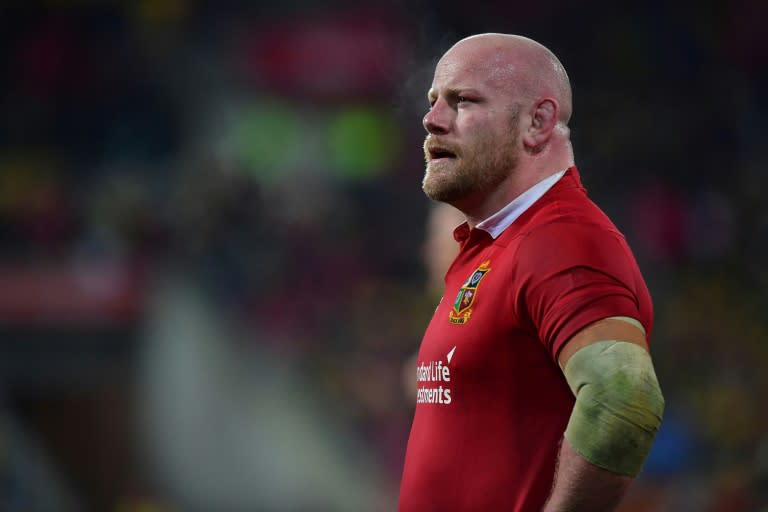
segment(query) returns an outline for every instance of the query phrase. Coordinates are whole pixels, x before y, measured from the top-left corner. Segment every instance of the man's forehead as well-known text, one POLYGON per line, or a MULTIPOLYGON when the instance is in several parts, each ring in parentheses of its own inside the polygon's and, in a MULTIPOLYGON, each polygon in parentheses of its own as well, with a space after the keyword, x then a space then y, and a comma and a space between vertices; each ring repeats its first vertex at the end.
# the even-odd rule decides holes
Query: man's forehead
POLYGON ((484 85, 493 87, 497 87, 509 84, 513 76, 515 69, 513 60, 509 54, 500 48, 483 48, 467 47, 459 48, 455 47, 450 50, 439 60, 434 72, 433 87, 449 87, 461 83, 474 86, 484 85))

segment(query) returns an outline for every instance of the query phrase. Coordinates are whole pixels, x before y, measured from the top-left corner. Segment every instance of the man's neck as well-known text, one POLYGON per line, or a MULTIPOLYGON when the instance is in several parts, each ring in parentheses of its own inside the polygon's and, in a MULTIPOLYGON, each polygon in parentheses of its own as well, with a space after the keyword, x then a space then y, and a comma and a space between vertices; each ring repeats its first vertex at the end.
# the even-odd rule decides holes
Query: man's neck
POLYGON ((537 168, 519 169, 512 173, 500 184, 488 193, 471 196, 452 205, 465 214, 469 226, 473 228, 479 223, 495 214, 522 194, 546 178, 573 165, 573 162, 565 162, 559 166, 552 166, 537 168))

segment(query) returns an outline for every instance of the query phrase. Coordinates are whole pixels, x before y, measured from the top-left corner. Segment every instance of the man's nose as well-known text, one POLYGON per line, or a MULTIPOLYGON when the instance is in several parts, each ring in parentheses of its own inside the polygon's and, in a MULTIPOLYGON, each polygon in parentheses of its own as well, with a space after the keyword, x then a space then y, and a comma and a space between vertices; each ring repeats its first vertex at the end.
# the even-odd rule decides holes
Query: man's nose
POLYGON ((450 113, 444 101, 437 100, 423 118, 423 125, 426 131, 431 134, 444 134, 448 132, 450 125, 450 113))

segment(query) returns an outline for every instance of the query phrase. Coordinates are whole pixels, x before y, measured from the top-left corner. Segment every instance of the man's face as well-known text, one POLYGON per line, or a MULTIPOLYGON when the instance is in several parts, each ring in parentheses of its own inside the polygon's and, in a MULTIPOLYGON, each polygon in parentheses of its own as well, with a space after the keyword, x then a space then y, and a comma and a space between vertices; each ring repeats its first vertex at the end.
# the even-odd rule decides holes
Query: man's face
POLYGON ((452 48, 438 63, 429 96, 431 108, 424 118, 424 126, 428 133, 424 145, 426 168, 422 186, 426 195, 432 199, 454 204, 475 197, 480 198, 498 186, 514 171, 521 151, 517 127, 519 110, 511 84, 510 67, 486 50, 469 45, 452 48))

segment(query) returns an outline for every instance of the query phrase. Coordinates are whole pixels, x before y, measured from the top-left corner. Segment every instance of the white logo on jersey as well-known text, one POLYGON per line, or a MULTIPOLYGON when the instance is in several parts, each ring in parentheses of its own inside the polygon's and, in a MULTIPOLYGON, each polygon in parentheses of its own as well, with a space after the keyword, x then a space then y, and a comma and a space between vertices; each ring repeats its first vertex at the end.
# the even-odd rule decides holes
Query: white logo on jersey
POLYGON ((456 349, 455 345, 447 355, 447 364, 441 360, 437 361, 421 362, 417 368, 417 383, 437 383, 437 387, 433 384, 430 388, 426 385, 418 387, 417 394, 417 404, 431 404, 448 405, 452 402, 451 394, 451 390, 448 384, 451 380, 450 369, 448 365, 452 359, 456 349))

